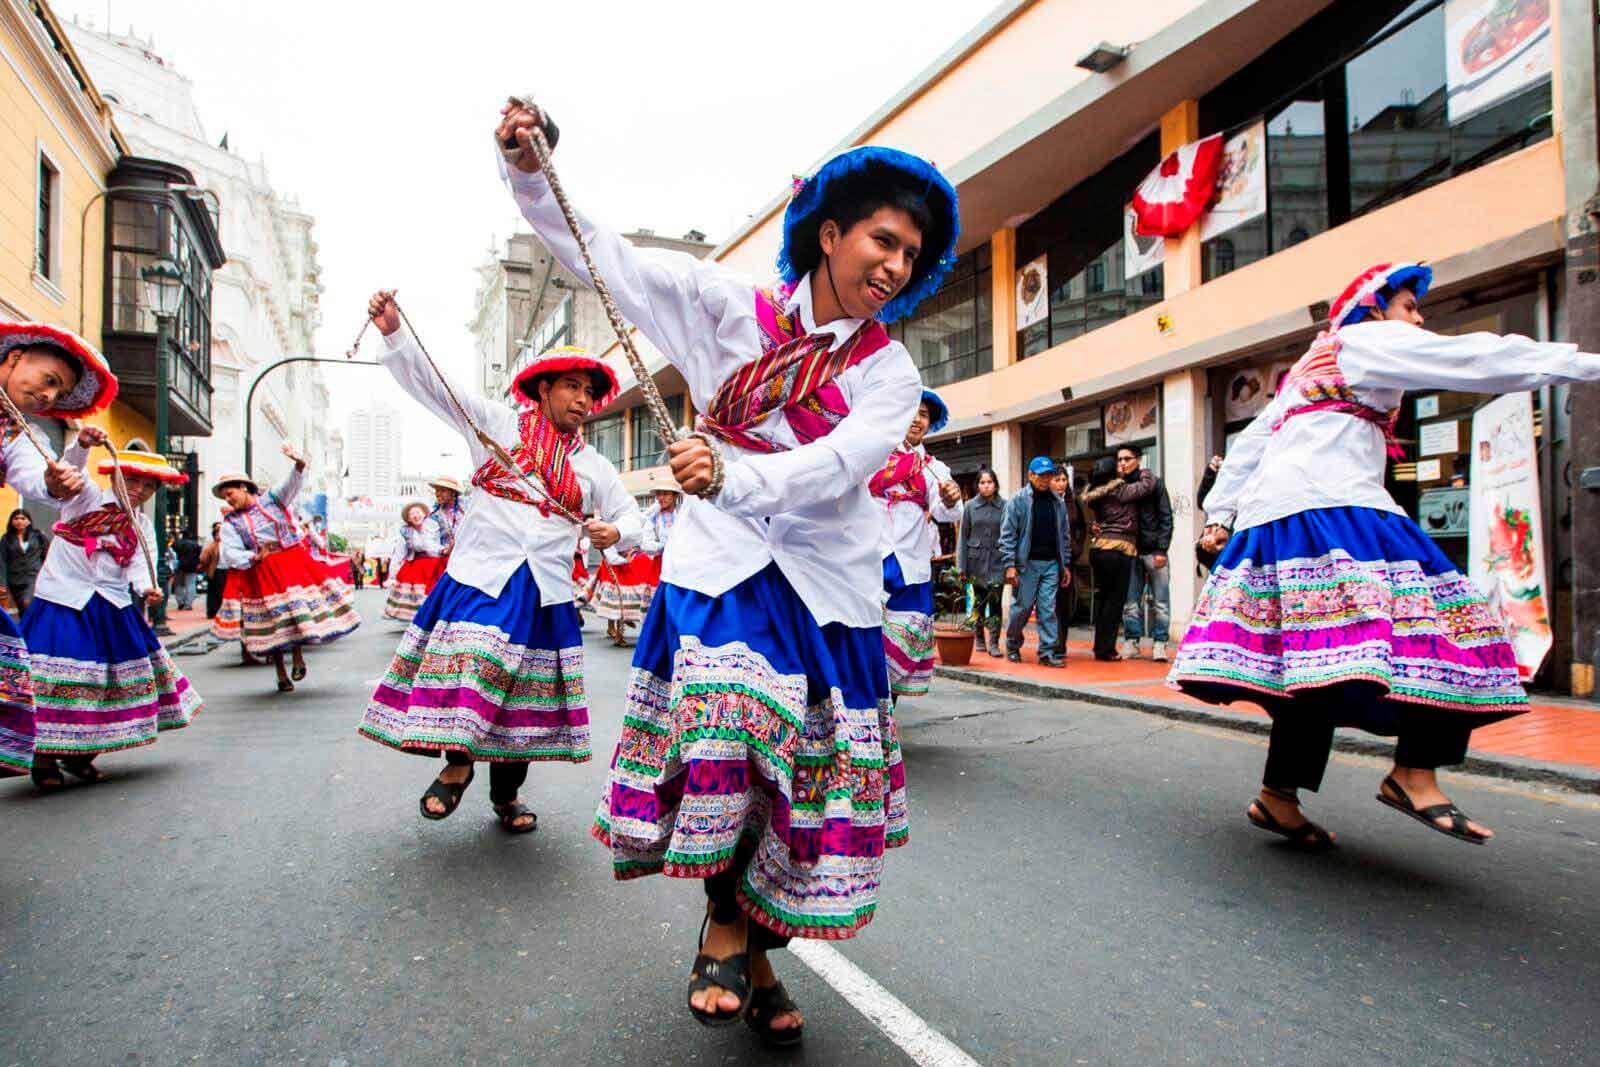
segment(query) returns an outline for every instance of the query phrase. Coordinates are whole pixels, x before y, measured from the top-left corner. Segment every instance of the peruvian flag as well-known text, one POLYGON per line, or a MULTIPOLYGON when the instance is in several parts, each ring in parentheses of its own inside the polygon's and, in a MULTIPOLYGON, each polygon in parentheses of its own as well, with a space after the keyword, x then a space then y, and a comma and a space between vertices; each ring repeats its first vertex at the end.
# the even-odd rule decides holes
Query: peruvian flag
POLYGON ((1219 133, 1181 147, 1170 154, 1144 179, 1135 192, 1132 202, 1136 217, 1136 232, 1142 236, 1177 236, 1192 225, 1213 198, 1222 157, 1223 135, 1219 133))

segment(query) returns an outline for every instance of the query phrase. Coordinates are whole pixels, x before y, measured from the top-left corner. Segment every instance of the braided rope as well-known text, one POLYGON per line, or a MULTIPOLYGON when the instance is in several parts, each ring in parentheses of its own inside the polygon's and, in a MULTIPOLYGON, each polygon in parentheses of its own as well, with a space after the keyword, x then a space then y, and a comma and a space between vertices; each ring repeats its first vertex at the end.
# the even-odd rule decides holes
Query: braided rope
MULTIPOLYGON (((138 514, 131 502, 119 458, 114 447, 107 441, 104 446, 110 456, 113 467, 112 476, 112 488, 118 504, 128 517, 146 563, 153 590, 160 590, 160 583, 153 553, 138 519, 138 514)), ((4 408, 5 414, 17 424, 48 466, 58 462, 48 447, 8 395, 4 388, 0 386, 0 407, 4 408)))

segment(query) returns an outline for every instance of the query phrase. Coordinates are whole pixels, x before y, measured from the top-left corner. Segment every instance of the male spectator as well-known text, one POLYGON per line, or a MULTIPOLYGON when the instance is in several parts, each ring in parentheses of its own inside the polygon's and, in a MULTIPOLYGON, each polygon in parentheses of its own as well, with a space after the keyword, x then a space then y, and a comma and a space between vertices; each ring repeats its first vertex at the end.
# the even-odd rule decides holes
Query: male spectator
POLYGON ((174 546, 177 563, 175 571, 174 593, 180 611, 187 611, 192 607, 195 599, 200 566, 201 547, 187 528, 174 546))
POLYGON ((1070 523, 1065 505, 1050 488, 1055 465, 1047 456, 1035 457, 1028 466, 1029 491, 1016 493, 1007 504, 1001 527, 999 554, 1007 582, 1015 591, 1007 632, 1007 660, 1020 663, 1024 626, 1037 604, 1039 640, 1039 664, 1049 667, 1065 667, 1065 661, 1054 651, 1057 646, 1056 596, 1070 561, 1070 523))
POLYGON ((1147 586, 1151 594, 1151 618, 1152 660, 1167 662, 1170 624, 1170 575, 1168 556, 1173 529, 1173 517, 1169 495, 1162 481, 1151 472, 1141 472, 1143 454, 1138 445, 1124 445, 1117 451, 1118 474, 1129 483, 1148 475, 1154 486, 1138 501, 1137 556, 1134 561, 1123 616, 1124 646, 1120 654, 1130 659, 1139 657, 1144 620, 1143 596, 1147 586))

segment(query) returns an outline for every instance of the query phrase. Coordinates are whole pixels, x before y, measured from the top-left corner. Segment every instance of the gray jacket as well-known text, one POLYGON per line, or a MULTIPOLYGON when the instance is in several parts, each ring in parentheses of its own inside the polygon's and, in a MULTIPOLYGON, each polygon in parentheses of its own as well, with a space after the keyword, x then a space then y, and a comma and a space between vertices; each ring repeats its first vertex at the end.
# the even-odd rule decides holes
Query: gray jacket
POLYGON ((986 500, 980 496, 972 498, 964 505, 960 521, 957 565, 959 570, 976 584, 993 585, 1003 581, 1005 567, 999 555, 999 542, 1006 502, 998 493, 993 498, 986 500))
MULTIPOLYGON (((1001 528, 999 553, 1000 565, 1005 568, 1015 567, 1020 570, 1030 556, 1032 529, 1032 504, 1034 493, 1031 485, 1013 496, 1007 504, 1001 528)), ((1057 562, 1065 566, 1069 564, 1071 536, 1070 520, 1065 502, 1049 494, 1057 510, 1057 562)))

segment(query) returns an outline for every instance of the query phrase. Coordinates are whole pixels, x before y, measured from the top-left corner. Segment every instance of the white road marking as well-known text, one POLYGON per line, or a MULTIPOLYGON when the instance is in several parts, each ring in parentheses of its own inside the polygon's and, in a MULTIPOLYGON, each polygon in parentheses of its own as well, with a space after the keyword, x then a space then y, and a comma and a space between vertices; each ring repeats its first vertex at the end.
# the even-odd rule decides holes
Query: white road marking
POLYGON ((879 983, 825 941, 796 938, 788 946, 790 954, 800 959, 897 1045, 916 1063, 925 1067, 977 1067, 978 1062, 932 1027, 879 983))

